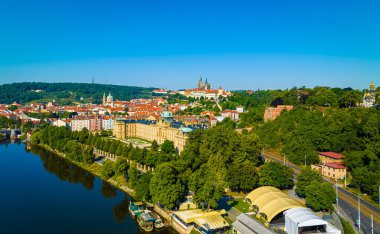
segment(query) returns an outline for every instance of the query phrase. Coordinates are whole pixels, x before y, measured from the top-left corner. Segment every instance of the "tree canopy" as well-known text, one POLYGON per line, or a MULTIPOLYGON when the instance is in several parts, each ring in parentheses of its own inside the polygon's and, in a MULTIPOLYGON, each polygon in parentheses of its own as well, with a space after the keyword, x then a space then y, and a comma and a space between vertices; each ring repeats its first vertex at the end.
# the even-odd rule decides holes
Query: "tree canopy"
POLYGON ((330 183, 326 182, 322 182, 322 183, 315 180, 310 183, 311 184, 306 187, 306 199, 305 197, 307 207, 311 208, 315 211, 325 211, 332 210, 333 208, 332 204, 335 202, 336 196, 333 186, 330 183))
POLYGON ((281 189, 287 189, 292 188, 294 184, 293 179, 293 173, 292 169, 282 164, 280 164, 276 162, 270 162, 262 165, 259 170, 259 185, 262 186, 272 186, 281 189))

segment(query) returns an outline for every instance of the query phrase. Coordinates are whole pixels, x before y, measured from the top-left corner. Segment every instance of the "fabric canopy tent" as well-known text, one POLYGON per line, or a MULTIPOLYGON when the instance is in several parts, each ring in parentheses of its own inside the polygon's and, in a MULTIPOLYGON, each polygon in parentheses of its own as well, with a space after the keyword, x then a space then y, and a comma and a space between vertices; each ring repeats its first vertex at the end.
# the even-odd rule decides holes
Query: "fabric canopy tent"
POLYGON ((300 208, 302 207, 299 208, 293 208, 288 210, 284 212, 285 218, 285 229, 288 234, 298 234, 300 228, 315 227, 322 227, 320 228, 324 231, 320 232, 322 233, 340 234, 342 232, 341 231, 335 228, 327 222, 328 221, 323 220, 315 214, 310 210, 306 208, 300 208))

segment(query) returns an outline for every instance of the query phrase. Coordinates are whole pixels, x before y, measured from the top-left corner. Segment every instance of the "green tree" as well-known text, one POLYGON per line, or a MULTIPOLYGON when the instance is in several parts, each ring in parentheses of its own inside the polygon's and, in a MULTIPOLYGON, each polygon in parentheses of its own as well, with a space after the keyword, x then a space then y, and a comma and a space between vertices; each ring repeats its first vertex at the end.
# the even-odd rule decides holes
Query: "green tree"
POLYGON ((128 172, 129 179, 128 181, 130 186, 134 189, 138 187, 137 185, 138 185, 139 176, 139 172, 136 168, 136 166, 137 165, 133 164, 129 167, 128 172))
POLYGON ((371 138, 374 137, 379 134, 379 125, 378 116, 372 115, 368 118, 368 120, 364 126, 363 125, 363 130, 366 135, 371 138))
POLYGON ((91 145, 92 140, 94 137, 94 135, 93 134, 89 134, 89 135, 85 143, 85 144, 90 145, 91 145))
POLYGON ((89 147, 84 148, 82 152, 82 155, 84 163, 89 164, 93 163, 95 159, 95 156, 93 152, 93 147, 89 146, 89 147))
POLYGON ((178 173, 175 169, 174 165, 171 163, 162 163, 155 171, 155 173, 151 179, 150 184, 150 192, 152 196, 152 201, 155 203, 159 203, 170 209, 173 209, 178 201, 183 197, 185 187, 183 186, 178 178, 178 173))
POLYGON ((307 104, 314 106, 328 106, 330 107, 337 106, 338 101, 338 97, 337 96, 331 89, 324 87, 318 87, 314 89, 312 93, 308 98, 307 100, 307 104))
POLYGON ((333 186, 330 183, 326 182, 322 182, 322 183, 315 180, 310 184, 310 185, 306 187, 306 199, 305 197, 307 207, 308 207, 315 211, 325 211, 332 210, 333 208, 332 204, 335 202, 336 196, 333 186))
POLYGON ((256 165, 259 163, 259 158, 261 155, 262 147, 257 136, 255 134, 251 133, 249 134, 241 134, 239 135, 240 141, 240 149, 241 159, 245 160, 249 160, 251 162, 256 165))
POLYGON ((153 176, 151 173, 143 173, 141 177, 138 184, 139 184, 136 189, 136 198, 140 200, 150 201, 151 199, 150 191, 149 188, 150 182, 153 176))
POLYGON ((105 140, 104 146, 103 147, 103 151, 108 152, 110 151, 111 141, 109 140, 105 140))
POLYGON ((281 189, 287 189, 292 188, 294 184, 293 179, 293 174, 292 169, 284 165, 280 164, 276 162, 268 162, 270 163, 266 163, 260 167, 259 174, 259 185, 262 186, 272 186, 281 189))
POLYGON ((347 108, 356 107, 356 104, 360 102, 361 94, 360 92, 356 91, 346 91, 348 92, 344 92, 339 98, 339 106, 347 108))
POLYGON ((30 141, 32 145, 38 145, 41 141, 41 132, 39 131, 37 131, 33 133, 31 137, 30 141))
POLYGON ((195 203, 202 204, 202 209, 205 209, 206 204, 208 209, 211 207, 217 208, 217 202, 223 194, 223 187, 218 184, 215 179, 214 175, 208 169, 207 165, 203 165, 201 168, 196 171, 190 176, 189 183, 189 189, 195 193, 193 198, 195 203))
POLYGON ((123 150, 123 148, 124 144, 118 144, 117 150, 116 150, 115 154, 119 156, 122 156, 123 150))
POLYGON ((175 152, 174 143, 172 141, 166 140, 165 140, 163 144, 161 146, 161 152, 165 153, 166 154, 174 154, 175 152))
POLYGON ((120 145, 123 145, 122 154, 120 154, 124 157, 128 157, 129 153, 129 147, 126 145, 122 144, 120 145))
POLYGON ((13 105, 8 108, 10 111, 13 111, 19 108, 15 105, 13 105))
POLYGON ((151 151, 158 151, 159 150, 159 146, 156 140, 153 140, 152 144, 151 145, 151 151))
POLYGON ((304 197, 306 196, 306 189, 309 185, 315 181, 319 182, 317 183, 322 183, 323 181, 323 179, 319 173, 311 168, 310 166, 306 166, 308 167, 303 167, 300 174, 299 174, 297 178, 296 187, 295 191, 299 196, 304 197))
POLYGON ((258 186, 258 183, 259 179, 257 169, 254 163, 253 163, 249 161, 245 161, 244 163, 238 164, 236 163, 232 165, 228 168, 227 177, 226 179, 229 185, 229 188, 234 191, 242 191, 247 192, 252 190, 258 186))
POLYGON ((107 160, 103 165, 101 173, 103 177, 105 177, 107 179, 111 178, 115 173, 115 168, 113 167, 115 167, 113 162, 107 160))
POLYGON ((120 141, 112 140, 111 143, 109 150, 109 151, 111 154, 115 154, 116 153, 119 142, 120 141))
POLYGON ((127 159, 120 157, 118 157, 115 164, 115 174, 118 176, 125 176, 127 174, 129 166, 129 162, 128 164, 127 159))
MULTIPOLYGON (((81 147, 76 140, 71 140, 67 141, 63 148, 64 152, 66 153, 67 157, 73 160, 78 162, 82 162, 83 160, 82 153, 82 149, 81 147)), ((54 143, 54 139, 50 138, 48 139, 53 140, 54 143)))
POLYGON ((33 127, 34 129, 34 124, 31 122, 27 122, 27 123, 23 125, 22 131, 25 135, 28 131, 32 130, 33 127))
POLYGON ((81 143, 85 143, 89 134, 87 129, 85 128, 84 128, 80 131, 79 138, 79 142, 81 143))

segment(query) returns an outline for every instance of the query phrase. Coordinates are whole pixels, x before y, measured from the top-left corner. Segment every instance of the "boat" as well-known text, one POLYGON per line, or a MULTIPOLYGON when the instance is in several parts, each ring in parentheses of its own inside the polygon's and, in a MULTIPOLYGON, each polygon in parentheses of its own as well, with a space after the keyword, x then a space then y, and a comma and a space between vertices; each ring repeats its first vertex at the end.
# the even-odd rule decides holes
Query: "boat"
POLYGON ((163 222, 161 218, 157 213, 153 212, 151 212, 151 215, 154 219, 155 220, 154 225, 157 230, 158 230, 165 227, 165 223, 163 222))
POLYGON ((146 210, 138 215, 137 218, 139 226, 146 232, 150 232, 154 230, 154 226, 155 220, 152 216, 150 211, 146 210))
POLYGON ((144 212, 144 207, 145 209, 143 202, 139 201, 137 202, 130 202, 128 207, 131 214, 134 218, 140 214, 144 212))

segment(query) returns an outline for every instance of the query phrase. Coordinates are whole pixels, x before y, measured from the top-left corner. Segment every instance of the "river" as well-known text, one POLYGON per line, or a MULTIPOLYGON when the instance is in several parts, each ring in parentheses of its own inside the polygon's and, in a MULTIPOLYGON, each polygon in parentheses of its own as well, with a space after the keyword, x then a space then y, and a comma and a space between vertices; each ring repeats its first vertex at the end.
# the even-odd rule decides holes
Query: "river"
MULTIPOLYGON (((130 196, 73 164, 41 148, 34 148, 28 151, 24 143, 2 143, 0 149, 0 233, 10 234, 15 233, 66 233, 92 233, 110 233, 114 234, 121 233, 143 233, 134 219, 132 219, 128 211, 128 202, 132 200, 130 196)), ((173 229, 167 229, 157 233, 174 233, 173 229)))

